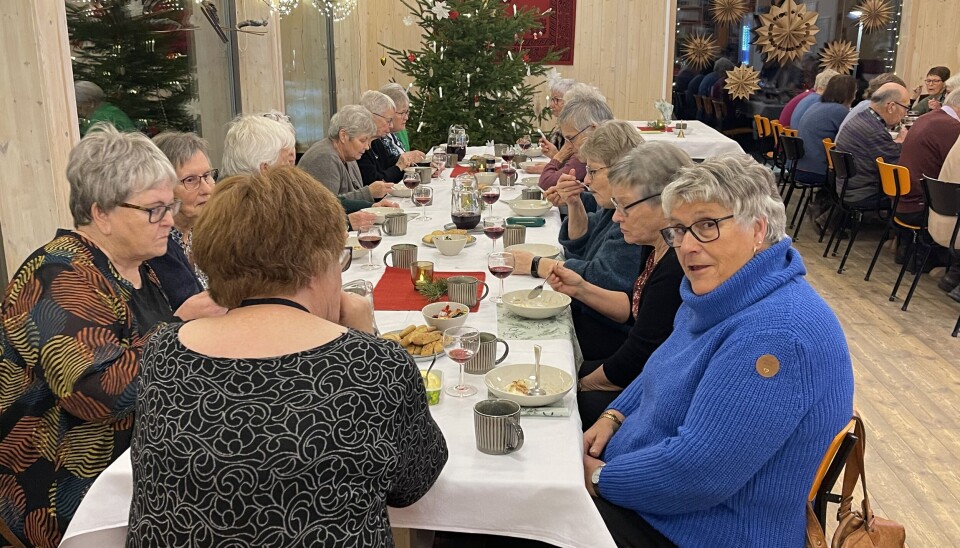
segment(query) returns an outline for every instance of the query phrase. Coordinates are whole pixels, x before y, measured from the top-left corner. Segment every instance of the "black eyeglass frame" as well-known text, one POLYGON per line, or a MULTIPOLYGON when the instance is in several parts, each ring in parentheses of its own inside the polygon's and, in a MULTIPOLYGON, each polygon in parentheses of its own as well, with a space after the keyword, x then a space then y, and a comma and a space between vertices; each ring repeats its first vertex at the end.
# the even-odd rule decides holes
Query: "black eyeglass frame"
POLYGON ((218 168, 213 168, 208 171, 200 175, 191 175, 178 181, 184 186, 187 191, 195 191, 199 189, 201 180, 206 180, 209 184, 214 185, 218 182, 220 169, 218 168), (190 182, 190 179, 195 179, 195 181, 190 182))
POLYGON ((701 243, 707 243, 715 241, 720 238, 720 234, 719 222, 736 217, 732 214, 724 217, 712 219, 702 219, 695 222, 688 226, 678 224, 664 228, 660 230, 661 235, 668 246, 678 248, 682 243, 683 236, 687 233, 691 233, 695 239, 701 243), (694 228, 704 222, 713 222, 716 226, 716 237, 706 240, 701 237, 694 228), (683 230, 678 236, 667 236, 671 234, 678 230, 683 230))
POLYGON ((349 246, 345 246, 341 252, 340 256, 340 260, 341 272, 346 272, 350 267, 352 263, 352 259, 353 249, 349 246))
POLYGON ((157 206, 151 208, 134 204, 123 202, 119 203, 117 207, 120 207, 147 212, 148 214, 148 221, 152 224, 156 224, 162 221, 168 211, 174 216, 179 212, 182 206, 182 201, 179 200, 175 200, 169 204, 157 206), (159 212, 159 216, 155 220, 154 218, 159 212))
POLYGON ((661 196, 658 192, 657 194, 651 195, 641 199, 639 199, 626 205, 620 205, 617 201, 615 197, 611 197, 611 200, 615 207, 615 210, 621 214, 621 216, 626 217, 629 209, 634 207, 644 202, 661 196))

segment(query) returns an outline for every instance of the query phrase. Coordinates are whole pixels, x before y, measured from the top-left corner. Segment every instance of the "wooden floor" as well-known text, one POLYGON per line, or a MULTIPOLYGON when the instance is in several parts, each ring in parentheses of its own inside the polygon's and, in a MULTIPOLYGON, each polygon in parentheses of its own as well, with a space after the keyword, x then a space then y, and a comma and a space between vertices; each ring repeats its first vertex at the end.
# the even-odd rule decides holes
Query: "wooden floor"
MULTIPOLYGON (((868 486, 876 513, 905 524, 908 547, 960 546, 960 445, 960 339, 949 336, 960 312, 960 306, 936 286, 945 272, 941 267, 923 276, 907 312, 899 309, 910 285, 902 288, 897 303, 887 300, 900 267, 894 264, 892 241, 885 247, 869 283, 863 279, 881 232, 877 227, 859 235, 843 274, 836 273, 846 241, 842 243, 840 257, 821 257, 825 244, 818 244, 814 224, 807 217, 795 247, 800 250, 808 270, 808 280, 831 305, 844 327, 853 361, 855 380, 855 404, 865 421, 867 432, 866 467, 868 486)), ((835 523, 835 504, 827 513, 835 523)))

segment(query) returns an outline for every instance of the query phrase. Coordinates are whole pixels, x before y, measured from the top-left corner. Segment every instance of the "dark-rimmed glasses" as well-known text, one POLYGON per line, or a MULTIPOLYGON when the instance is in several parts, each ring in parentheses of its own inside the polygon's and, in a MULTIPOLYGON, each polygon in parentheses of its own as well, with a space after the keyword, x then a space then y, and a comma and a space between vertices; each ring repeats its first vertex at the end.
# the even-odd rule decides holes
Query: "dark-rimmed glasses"
POLYGON ((269 112, 271 113, 264 113, 262 116, 278 122, 290 123, 291 120, 289 116, 281 113, 269 112))
POLYGON ((717 240, 720 236, 719 223, 725 220, 731 219, 735 216, 732 214, 721 218, 700 220, 688 226, 678 225, 667 227, 660 230, 661 235, 669 247, 680 247, 684 235, 689 232, 701 243, 708 243, 717 240))
POLYGON ((575 134, 572 136, 563 136, 566 141, 570 141, 572 142, 580 135, 585 131, 593 126, 589 125, 588 126, 580 130, 575 134))
POLYGON ((345 246, 341 252, 340 256, 339 261, 341 268, 341 272, 347 271, 350 267, 352 263, 352 255, 353 249, 349 246, 345 246))
POLYGON ((934 84, 938 84, 944 81, 940 79, 925 79, 924 82, 926 84, 930 84, 930 85, 934 84))
POLYGON ((387 123, 392 125, 394 121, 394 117, 389 118, 377 113, 373 113, 374 115, 379 117, 385 120, 387 123))
POLYGON ((903 108, 908 111, 910 110, 910 107, 907 105, 905 105, 897 101, 891 101, 891 103, 892 103, 903 108))
POLYGON ((148 212, 148 221, 153 224, 158 223, 162 220, 168 211, 174 216, 177 215, 181 208, 183 202, 176 200, 169 204, 157 206, 151 208, 124 202, 117 205, 120 207, 148 212))
POLYGON ((200 175, 193 175, 180 179, 180 183, 189 191, 194 191, 199 188, 201 180, 205 181, 212 186, 215 185, 219 177, 219 169, 215 168, 200 175))
POLYGON ((549 100, 551 104, 558 104, 564 101, 563 97, 555 97, 551 96, 549 100))
POLYGON ((395 112, 396 116, 400 117, 401 118, 405 117, 409 115, 409 109, 407 110, 401 111, 397 111, 395 112))
POLYGON ((628 204, 624 205, 619 204, 615 197, 611 197, 611 200, 615 207, 616 212, 622 217, 626 218, 628 214, 627 215, 627 210, 636 206, 648 200, 659 197, 661 193, 658 193, 653 195, 637 200, 628 204))
POLYGON ((603 167, 592 169, 588 167, 587 170, 587 175, 588 175, 592 178, 596 176, 596 173, 606 169, 609 169, 609 166, 603 166, 603 167))

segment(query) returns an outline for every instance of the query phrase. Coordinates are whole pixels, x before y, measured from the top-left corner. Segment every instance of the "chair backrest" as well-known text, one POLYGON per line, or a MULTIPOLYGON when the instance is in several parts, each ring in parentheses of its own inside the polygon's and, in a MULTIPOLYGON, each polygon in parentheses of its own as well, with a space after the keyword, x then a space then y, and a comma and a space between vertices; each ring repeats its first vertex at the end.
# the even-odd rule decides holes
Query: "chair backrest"
POLYGON ((784 154, 787 161, 795 162, 804 157, 804 147, 802 139, 797 137, 784 134, 781 138, 784 154))
POLYGON ((832 139, 828 137, 823 139, 822 141, 827 157, 828 172, 834 170, 831 154, 830 156, 830 151, 836 146, 832 139))
POLYGON ((854 158, 851 153, 840 151, 834 147, 827 153, 831 158, 831 163, 838 178, 848 179, 856 175, 856 168, 854 158))
POLYGON ((882 192, 892 198, 898 198, 909 193, 911 188, 909 169, 903 166, 884 162, 882 157, 878 157, 876 160, 880 176, 882 192))
POLYGON ((763 133, 763 128, 762 124, 761 119, 762 118, 760 114, 753 114, 755 129, 755 133, 757 140, 762 139, 766 136, 763 133))
POLYGON ((761 116, 761 122, 764 128, 764 137, 768 137, 773 135, 771 120, 769 118, 761 116))
POLYGON ((771 133, 774 138, 774 146, 777 147, 779 146, 779 138, 782 133, 783 126, 780 124, 779 120, 773 120, 770 122, 771 126, 771 133))
POLYGON ((703 105, 702 96, 698 95, 694 95, 694 99, 697 111, 699 112, 703 112, 703 105))
POLYGON ((709 116, 713 116, 713 102, 711 98, 707 96, 701 96, 701 100, 703 105, 704 112, 709 116))
POLYGON ((724 120, 727 116, 727 107, 725 101, 713 99, 713 107, 715 116, 720 120, 724 120))
POLYGON ((845 427, 839 432, 835 436, 828 447, 817 470, 807 499, 812 502, 815 498, 820 490, 827 472, 838 456, 842 456, 842 462, 845 462, 847 455, 838 455, 844 441, 849 437, 853 437, 853 432, 855 425, 855 420, 851 419, 845 427))
POLYGON ((787 136, 793 137, 797 137, 798 135, 798 130, 783 126, 781 126, 782 128, 782 135, 787 136))
POLYGON ((957 250, 958 231, 960 233, 960 183, 942 181, 925 176, 921 180, 928 210, 928 231, 932 239, 940 245, 952 250, 957 250))

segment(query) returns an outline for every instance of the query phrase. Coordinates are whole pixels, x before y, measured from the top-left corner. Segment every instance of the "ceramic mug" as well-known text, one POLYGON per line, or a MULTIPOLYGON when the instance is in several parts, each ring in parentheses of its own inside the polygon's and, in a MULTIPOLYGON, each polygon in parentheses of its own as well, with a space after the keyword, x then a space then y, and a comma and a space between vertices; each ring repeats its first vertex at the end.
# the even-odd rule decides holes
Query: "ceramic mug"
POLYGON ((525 235, 526 227, 521 225, 507 224, 505 227, 505 232, 503 238, 503 244, 505 248, 514 245, 525 243, 525 235))
POLYGON ((391 213, 386 215, 383 225, 383 230, 387 235, 394 236, 401 236, 407 234, 408 214, 401 212, 391 213))
POLYGON ((465 373, 476 374, 484 374, 493 369, 495 365, 500 363, 506 358, 509 353, 509 345, 502 339, 491 333, 481 332, 479 335, 480 342, 478 350, 474 357, 465 362, 465 373), (498 359, 496 356, 497 343, 502 343, 504 347, 504 352, 498 359))
POLYGON ((433 171, 433 167, 417 167, 416 170, 417 174, 420 176, 421 184, 430 184, 433 171))
POLYGON ((481 300, 486 297, 489 291, 489 286, 484 282, 480 282, 477 278, 470 276, 454 276, 447 279, 449 300, 471 307, 475 306, 481 300), (482 284, 484 288, 482 295, 478 298, 477 295, 477 284, 482 284))
POLYGON ((383 261, 384 265, 407 269, 417 261, 418 247, 413 244, 395 244, 384 254, 383 261), (387 264, 387 257, 393 255, 393 265, 387 264))
POLYGON ((528 200, 543 200, 543 193, 541 189, 537 188, 524 188, 521 193, 521 199, 528 200))
POLYGON ((521 406, 514 401, 499 399, 480 401, 474 407, 474 420, 477 449, 484 453, 494 455, 502 455, 511 453, 520 449, 524 441, 524 433, 519 423, 521 406))

